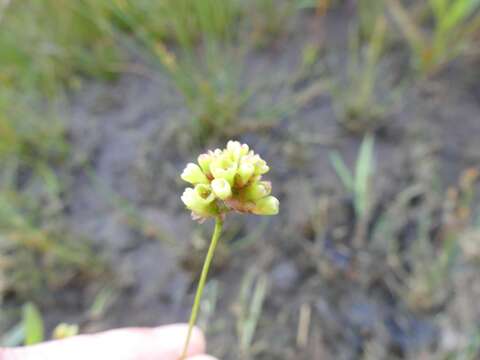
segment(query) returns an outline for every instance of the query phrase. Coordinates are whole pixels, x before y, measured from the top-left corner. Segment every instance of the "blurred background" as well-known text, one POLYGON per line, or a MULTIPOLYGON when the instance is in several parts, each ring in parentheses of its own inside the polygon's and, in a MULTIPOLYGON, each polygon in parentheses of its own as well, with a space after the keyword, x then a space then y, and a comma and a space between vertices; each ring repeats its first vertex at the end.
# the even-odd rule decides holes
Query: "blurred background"
POLYGON ((204 150, 224 146, 229 138, 247 143, 269 163, 273 192, 281 201, 281 214, 272 218, 230 215, 201 306, 200 326, 206 331, 210 352, 222 359, 478 359, 480 355, 480 185, 480 0, 0 0, 0 344, 9 346, 124 326, 147 326, 186 321, 213 225, 193 223, 179 198, 185 186, 179 176, 184 166, 204 150))

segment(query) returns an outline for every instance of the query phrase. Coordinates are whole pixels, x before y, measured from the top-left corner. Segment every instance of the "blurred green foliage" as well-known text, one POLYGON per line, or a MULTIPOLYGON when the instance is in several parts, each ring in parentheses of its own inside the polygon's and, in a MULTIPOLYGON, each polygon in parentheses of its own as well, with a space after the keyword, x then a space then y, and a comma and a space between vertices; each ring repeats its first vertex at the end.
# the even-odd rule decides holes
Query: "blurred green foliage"
POLYGON ((120 55, 116 46, 107 6, 109 2, 102 0, 82 0, 78 1, 58 0, 48 0, 40 2, 33 0, 3 2, 3 8, 0 12, 0 21, 2 28, 0 35, 0 78, 2 83, 23 90, 39 89, 43 94, 54 94, 62 84, 75 85, 79 75, 86 75, 110 77, 115 71, 115 66, 120 55))
POLYGON ((44 325, 43 318, 41 314, 37 308, 33 303, 26 303, 23 308, 23 323, 25 334, 25 345, 33 345, 44 341, 44 325))
POLYGON ((402 32, 411 51, 415 68, 427 75, 434 73, 466 50, 471 43, 472 37, 476 31, 480 29, 480 16, 478 12, 480 5, 480 0, 428 0, 426 5, 428 9, 427 14, 431 20, 431 26, 426 27, 414 10, 410 10, 398 0, 388 0, 389 9, 402 32))

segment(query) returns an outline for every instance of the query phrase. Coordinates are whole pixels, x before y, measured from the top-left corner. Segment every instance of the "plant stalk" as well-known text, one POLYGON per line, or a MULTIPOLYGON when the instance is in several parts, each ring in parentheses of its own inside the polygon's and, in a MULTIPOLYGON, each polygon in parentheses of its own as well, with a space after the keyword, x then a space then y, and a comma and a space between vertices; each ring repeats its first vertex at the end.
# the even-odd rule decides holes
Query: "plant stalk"
POLYGON ((202 295, 211 263, 213 259, 214 254, 218 241, 220 237, 223 225, 223 221, 221 217, 217 217, 214 230, 210 244, 203 266, 198 285, 193 304, 189 321, 189 324, 187 336, 183 351, 180 360, 184 360, 186 358, 189 344, 191 337, 193 328, 196 322, 200 305, 202 295))

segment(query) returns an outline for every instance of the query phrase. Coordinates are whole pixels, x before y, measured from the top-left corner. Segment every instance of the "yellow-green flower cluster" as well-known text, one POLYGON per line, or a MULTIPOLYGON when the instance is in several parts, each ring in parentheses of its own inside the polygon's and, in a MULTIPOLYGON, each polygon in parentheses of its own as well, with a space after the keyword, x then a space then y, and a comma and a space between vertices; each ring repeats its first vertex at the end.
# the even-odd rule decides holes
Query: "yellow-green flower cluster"
POLYGON ((189 163, 181 175, 182 179, 194 186, 186 189, 181 197, 187 208, 191 210, 194 218, 200 220, 221 215, 233 210, 244 213, 250 213, 258 215, 276 215, 279 210, 279 201, 271 195, 271 182, 261 180, 262 176, 268 172, 269 168, 264 160, 246 145, 236 141, 229 141, 226 148, 222 150, 218 149, 202 154, 198 157, 198 164, 189 163))

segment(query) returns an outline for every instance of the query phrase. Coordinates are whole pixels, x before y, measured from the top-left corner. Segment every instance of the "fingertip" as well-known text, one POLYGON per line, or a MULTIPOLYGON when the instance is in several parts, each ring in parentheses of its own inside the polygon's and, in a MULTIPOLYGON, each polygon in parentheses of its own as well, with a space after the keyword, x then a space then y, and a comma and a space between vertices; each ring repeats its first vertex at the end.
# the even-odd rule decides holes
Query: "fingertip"
MULTIPOLYGON (((199 353, 202 353, 206 351, 206 340, 203 331, 199 328, 195 326, 192 330, 192 334, 190 342, 190 347, 197 349, 199 353)), ((187 327, 187 331, 188 333, 188 329, 187 327)))
MULTIPOLYGON (((28 347, 13 349, 10 355, 8 350, 0 349, 0 360, 13 359, 32 359, 47 358, 52 360, 65 359, 65 354, 69 354, 69 359, 73 360, 94 358, 103 359, 109 358, 118 360, 137 359, 176 359, 181 356, 188 332, 188 325, 182 324, 175 324, 152 329, 144 328, 132 328, 113 330, 93 335, 82 335, 62 340, 54 341, 28 347)), ((193 328, 192 334, 187 353, 187 358, 205 353, 205 337, 199 328, 193 328)), ((212 360, 205 356, 199 360, 212 360)))
MULTIPOLYGON (((162 326, 155 329, 156 335, 163 339, 169 338, 175 345, 178 348, 183 348, 184 343, 186 339, 188 332, 188 328, 189 328, 187 324, 174 324, 172 325, 162 326)), ((187 353, 188 356, 198 355, 204 353, 206 349, 206 341, 203 332, 197 327, 193 327, 191 336, 187 353)))

